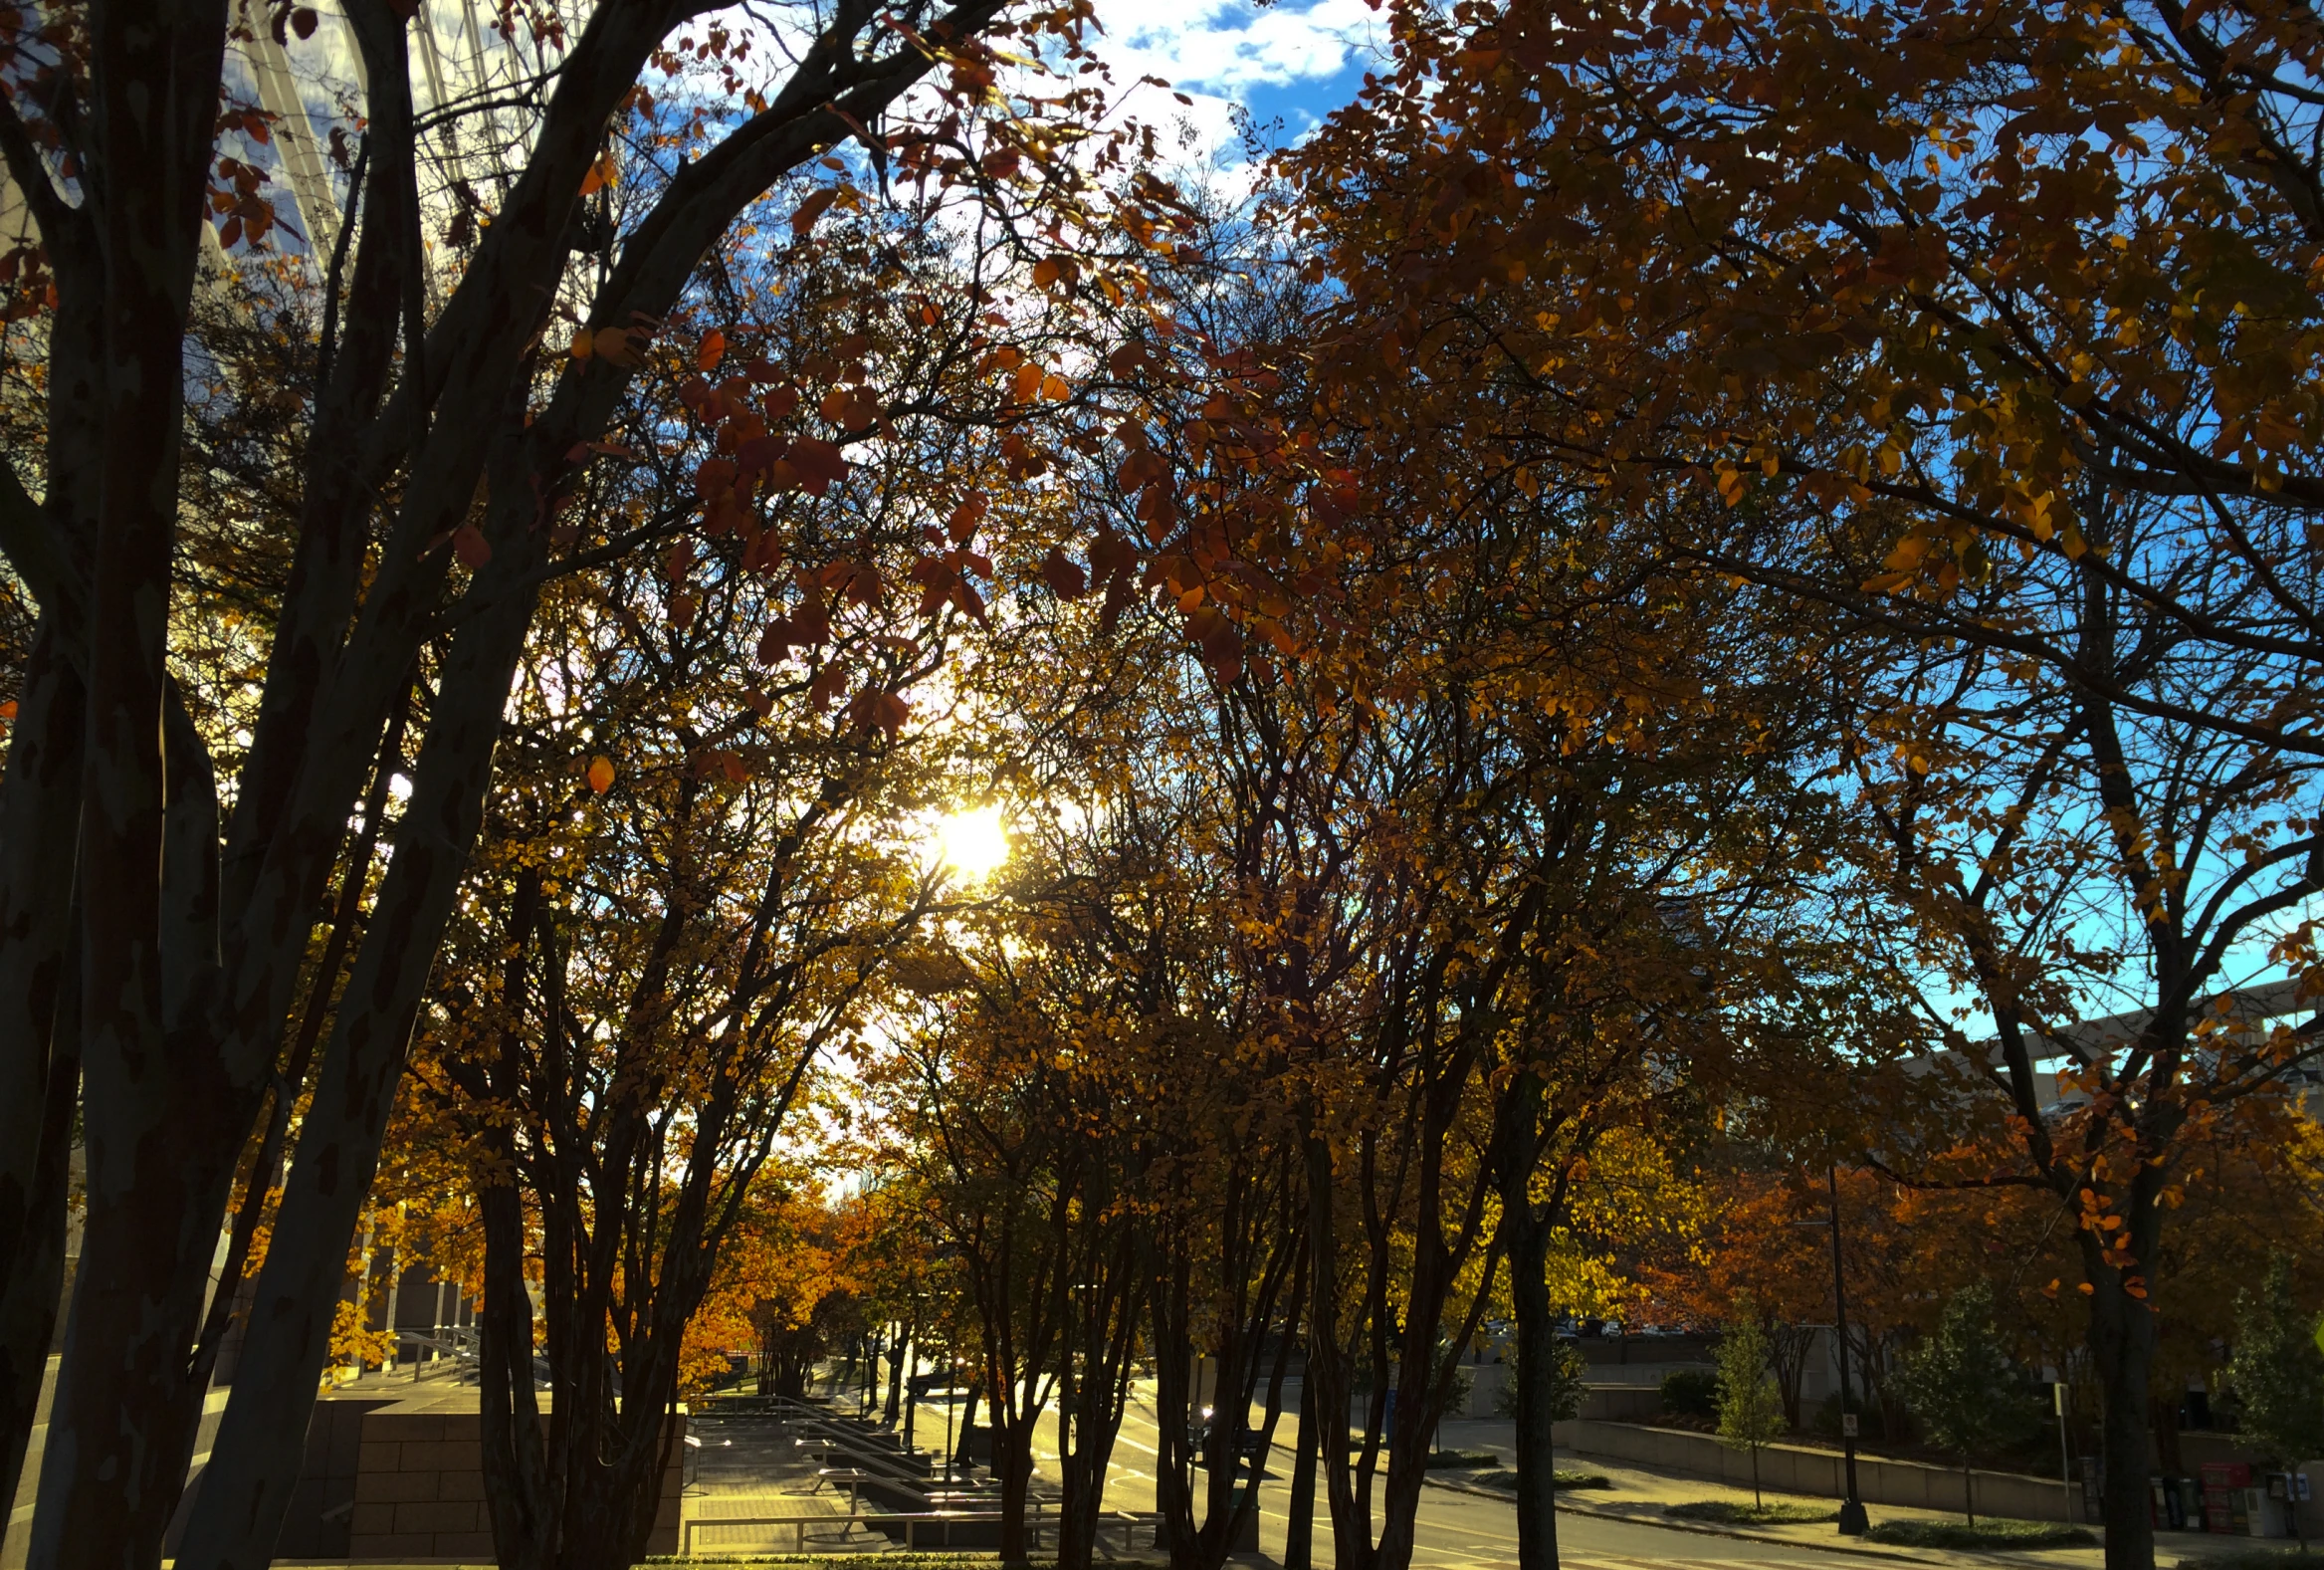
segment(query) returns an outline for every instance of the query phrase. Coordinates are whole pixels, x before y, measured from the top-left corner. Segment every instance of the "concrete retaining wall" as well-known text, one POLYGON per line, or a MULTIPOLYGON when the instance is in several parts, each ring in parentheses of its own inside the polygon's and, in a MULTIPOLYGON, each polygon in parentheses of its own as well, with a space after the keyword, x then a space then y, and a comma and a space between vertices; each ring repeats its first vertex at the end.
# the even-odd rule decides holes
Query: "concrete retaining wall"
MULTIPOLYGON (((349 1556, 356 1560, 403 1557, 493 1556, 494 1548, 481 1461, 480 1419, 469 1393, 469 1411, 415 1410, 393 1406, 363 1414, 348 1540, 349 1556)), ((646 1544, 649 1554, 675 1554, 679 1549, 684 1418, 680 1415, 654 1528, 646 1544)))
MULTIPOLYGON (((1747 1488, 1752 1483, 1753 1459, 1748 1452, 1728 1448, 1711 1435, 1584 1419, 1556 1426, 1555 1443, 1563 1450, 1707 1477, 1747 1488)), ((1960 1469, 1860 1457, 1857 1462, 1859 1497, 1868 1502, 1957 1512, 1964 1507, 1964 1477, 1960 1469)), ((2063 1519, 2069 1501, 2067 1489, 2058 1481, 1982 1469, 1973 1472, 1977 1514, 2039 1520, 2063 1519)), ((1758 1456, 1760 1484, 1770 1489, 1836 1498, 1844 1496, 1843 1458, 1836 1453, 1785 1445, 1763 1447, 1758 1456)), ((2079 1487, 2071 1491, 2075 1519, 2080 1519, 2079 1487)))
MULTIPOLYGON (((1581 1417, 1590 1421, 1622 1423, 1649 1423, 1663 1414, 1658 1384, 1644 1384, 1628 1381, 1601 1383, 1598 1378, 1601 1370, 1594 1365, 1589 1371, 1581 1417)), ((1502 1416, 1496 1403, 1508 1382, 1509 1364, 1469 1364, 1462 1367, 1472 1384, 1466 1401, 1447 1413, 1448 1417, 1483 1418, 1502 1416)))

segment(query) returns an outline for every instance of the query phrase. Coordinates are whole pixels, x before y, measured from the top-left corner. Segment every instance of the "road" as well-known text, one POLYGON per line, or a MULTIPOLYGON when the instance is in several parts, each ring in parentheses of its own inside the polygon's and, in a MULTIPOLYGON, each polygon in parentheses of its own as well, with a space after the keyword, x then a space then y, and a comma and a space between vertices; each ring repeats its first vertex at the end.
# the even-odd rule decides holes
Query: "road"
MULTIPOLYGON (((1560 1517, 1561 1561, 1566 1570, 1693 1570, 1700 1567, 1744 1565, 1802 1570, 1895 1570, 1890 1560, 1736 1539, 1567 1512, 1560 1517)), ((1413 1565, 1427 1570, 1455 1566, 1514 1570, 1518 1556, 1513 1503, 1430 1485, 1423 1488, 1417 1518, 1413 1565)), ((1133 1398, 1109 1470, 1107 1504, 1118 1509, 1152 1510, 1159 1441, 1151 1399, 1133 1398)), ((1260 1554, 1279 1563, 1290 1519, 1288 1493, 1293 1420, 1286 1416, 1260 1495, 1260 1554)), ((1320 1499, 1312 1537, 1318 1569, 1331 1563, 1332 1526, 1320 1499)), ((1055 1432, 1053 1419, 1035 1449, 1043 1472, 1055 1477, 1055 1432)))

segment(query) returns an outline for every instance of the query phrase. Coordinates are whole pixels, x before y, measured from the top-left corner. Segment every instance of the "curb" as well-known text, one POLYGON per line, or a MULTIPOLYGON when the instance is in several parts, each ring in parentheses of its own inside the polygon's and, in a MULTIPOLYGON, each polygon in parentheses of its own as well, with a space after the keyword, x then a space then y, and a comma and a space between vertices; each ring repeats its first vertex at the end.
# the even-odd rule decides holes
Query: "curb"
MULTIPOLYGON (((1850 1555, 1915 1565, 1945 1565, 1948 1561, 1877 1548, 1775 1536, 1667 1517, 1645 1515, 1560 1500, 1556 1508, 1562 1513, 1574 1513, 1699 1535, 1850 1555)), ((1429 1477, 1423 1479, 1424 1485, 1489 1498, 1514 1501, 1514 1494, 1509 1491, 1429 1477)))

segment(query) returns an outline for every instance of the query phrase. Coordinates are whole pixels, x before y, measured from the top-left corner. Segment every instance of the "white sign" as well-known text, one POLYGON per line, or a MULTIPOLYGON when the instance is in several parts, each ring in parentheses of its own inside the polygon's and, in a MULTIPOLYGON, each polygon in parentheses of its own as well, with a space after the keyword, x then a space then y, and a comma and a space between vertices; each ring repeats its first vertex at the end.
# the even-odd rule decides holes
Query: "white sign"
POLYGON ((1857 1438, 1859 1433, 1859 1418, 1857 1414, 1848 1413, 1841 1416, 1841 1434, 1847 1438, 1857 1438))

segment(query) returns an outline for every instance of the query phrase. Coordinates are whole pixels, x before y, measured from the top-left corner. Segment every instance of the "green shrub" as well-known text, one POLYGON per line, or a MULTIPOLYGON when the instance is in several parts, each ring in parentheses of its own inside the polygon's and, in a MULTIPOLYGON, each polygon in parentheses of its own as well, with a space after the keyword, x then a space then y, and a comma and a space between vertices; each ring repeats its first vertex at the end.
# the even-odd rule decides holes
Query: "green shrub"
MULTIPOLYGON (((1610 1478, 1600 1473, 1560 1469, 1554 1472, 1554 1487, 1558 1489, 1605 1489, 1613 1486, 1610 1478)), ((1514 1470, 1500 1469, 1480 1473, 1472 1480, 1485 1486, 1515 1490, 1518 1475, 1514 1470)))
POLYGON ((1731 1525, 1767 1525, 1835 1521, 1837 1510, 1822 1505, 1781 1500, 1753 1503, 1725 1500, 1697 1500, 1665 1505, 1663 1513, 1683 1519, 1731 1525))
POLYGON ((2086 1529, 2057 1522, 2040 1522, 1988 1518, 1973 1526, 1962 1522, 1925 1520, 1891 1520, 1874 1525, 1866 1535, 1869 1541, 1895 1545, 1950 1550, 2007 1549, 2096 1546, 2098 1539, 2086 1529))
POLYGON ((2177 1560, 2177 1570, 2283 1570, 2303 1564, 2301 1557, 2258 1548, 2210 1553, 2177 1560))
MULTIPOLYGON (((1586 1361, 1574 1343, 1560 1338, 1553 1343, 1555 1359, 1551 1380, 1550 1400, 1552 1421, 1567 1421, 1579 1416, 1586 1391, 1585 1383, 1586 1361)), ((1514 1418, 1517 1414, 1519 1360, 1516 1345, 1513 1341, 1504 1353, 1507 1369, 1502 1387, 1494 1395, 1494 1409, 1497 1415, 1514 1418)))
POLYGON ((1716 1415, 1718 1404, 1719 1384, 1716 1372, 1709 1369, 1679 1369, 1665 1375, 1660 1386, 1661 1403, 1665 1413, 1676 1416, 1709 1418, 1716 1415))
POLYGON ((1429 1468, 1475 1467, 1495 1465, 1499 1459, 1497 1453, 1489 1450, 1440 1450, 1429 1453, 1424 1463, 1429 1468))

